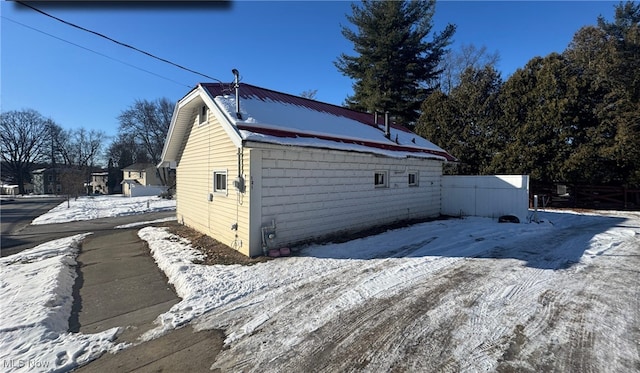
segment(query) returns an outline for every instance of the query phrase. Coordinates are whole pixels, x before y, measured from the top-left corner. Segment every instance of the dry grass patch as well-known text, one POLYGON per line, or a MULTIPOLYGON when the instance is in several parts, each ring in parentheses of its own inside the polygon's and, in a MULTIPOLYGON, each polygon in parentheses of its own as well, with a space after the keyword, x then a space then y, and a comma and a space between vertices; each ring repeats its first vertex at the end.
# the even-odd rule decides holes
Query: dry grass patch
POLYGON ((264 256, 254 258, 250 258, 222 243, 208 236, 189 227, 173 222, 162 224, 167 227, 171 233, 189 240, 192 246, 206 255, 205 259, 199 264, 210 265, 230 265, 234 264, 249 265, 267 261, 272 259, 264 256))

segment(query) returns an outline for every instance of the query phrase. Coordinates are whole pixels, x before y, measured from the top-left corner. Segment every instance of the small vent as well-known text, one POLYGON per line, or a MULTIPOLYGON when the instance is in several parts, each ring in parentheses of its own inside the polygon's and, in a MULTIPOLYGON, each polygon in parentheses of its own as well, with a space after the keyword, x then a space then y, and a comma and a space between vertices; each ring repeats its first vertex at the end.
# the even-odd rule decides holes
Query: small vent
POLYGON ((385 113, 385 119, 384 123, 385 127, 384 132, 384 136, 388 139, 390 139, 390 135, 389 118, 389 113, 387 110, 385 113))

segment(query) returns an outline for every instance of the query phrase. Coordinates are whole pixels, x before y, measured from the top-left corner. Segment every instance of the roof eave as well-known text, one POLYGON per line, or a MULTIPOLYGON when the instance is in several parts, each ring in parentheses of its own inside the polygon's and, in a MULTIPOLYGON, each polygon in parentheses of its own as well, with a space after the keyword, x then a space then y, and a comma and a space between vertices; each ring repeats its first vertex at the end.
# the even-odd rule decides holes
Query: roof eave
POLYGON ((167 135, 163 148, 160 162, 156 167, 168 167, 175 168, 177 165, 177 156, 180 151, 189 121, 192 115, 190 108, 194 105, 194 102, 199 99, 212 111, 231 140, 238 147, 242 146, 242 141, 241 136, 212 98, 208 91, 199 85, 191 91, 184 97, 176 103, 167 135))

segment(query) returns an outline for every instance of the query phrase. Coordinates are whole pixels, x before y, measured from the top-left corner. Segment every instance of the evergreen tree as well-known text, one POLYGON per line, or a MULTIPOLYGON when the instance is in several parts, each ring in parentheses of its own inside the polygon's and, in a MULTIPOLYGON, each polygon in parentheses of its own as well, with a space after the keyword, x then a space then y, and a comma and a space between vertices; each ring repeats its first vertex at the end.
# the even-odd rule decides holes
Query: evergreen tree
POLYGON ((502 84, 500 75, 491 64, 478 69, 471 67, 467 68, 460 77, 460 81, 449 96, 439 90, 431 94, 423 104, 422 113, 416 127, 416 132, 422 136, 430 139, 461 160, 454 173, 465 174, 479 174, 487 172, 492 158, 500 148, 499 142, 503 141, 497 124, 501 116, 498 100, 502 84))
POLYGON ((564 54, 571 62, 581 78, 581 116, 573 151, 565 165, 573 181, 597 184, 640 185, 640 94, 640 5, 627 2, 616 5, 614 21, 609 23, 599 16, 597 27, 585 27, 578 31, 564 54))
MULTIPOLYGON (((457 117, 459 119, 458 107, 454 101, 446 94, 439 90, 437 90, 430 94, 422 104, 421 111, 421 115, 416 125, 415 132, 419 135, 431 141, 446 150, 451 154, 458 158, 461 162, 465 162, 463 153, 465 144, 461 138, 458 129, 457 117)), ((444 170, 448 173, 457 173, 459 169, 450 169, 448 168, 444 170)))
POLYGON ((598 27, 606 33, 610 46, 609 66, 611 90, 605 97, 605 105, 599 113, 599 119, 605 125, 614 129, 613 140, 602 152, 615 163, 616 175, 615 183, 640 187, 640 3, 627 2, 616 5, 614 22, 606 22, 602 16, 598 20, 598 27))
POLYGON ((612 51, 605 32, 600 28, 589 26, 579 30, 563 54, 574 69, 576 82, 579 91, 578 104, 580 109, 576 124, 572 129, 571 140, 572 150, 562 166, 566 181, 581 184, 608 184, 615 178, 615 165, 603 151, 614 140, 615 128, 609 123, 603 122, 599 116, 607 105, 606 98, 611 90, 612 84, 610 77, 609 59, 612 51))
POLYGON ((536 182, 564 182, 580 184, 640 186, 640 4, 628 2, 616 5, 614 21, 609 22, 600 16, 597 26, 584 27, 577 32, 567 49, 561 54, 553 53, 545 57, 535 57, 502 84, 496 72, 474 68, 466 70, 447 92, 436 91, 423 102, 422 114, 416 127, 418 133, 432 140, 459 158, 461 162, 454 172, 465 174, 504 173, 527 174, 536 182))
POLYGON ((460 78, 460 84, 453 90, 451 95, 459 109, 460 135, 464 139, 466 144, 464 152, 460 153, 460 157, 464 157, 467 167, 459 171, 468 174, 480 174, 488 172, 492 158, 502 147, 502 138, 499 133, 498 123, 502 115, 498 100, 503 84, 499 74, 492 65, 487 65, 483 68, 477 69, 471 67, 465 70, 460 78))
POLYGON ((502 131, 511 133, 512 137, 506 145, 504 150, 493 159, 493 169, 499 172, 529 174, 535 180, 545 182, 563 181, 567 179, 562 175, 561 166, 571 150, 571 135, 578 109, 576 104, 578 94, 570 78, 572 74, 569 63, 561 55, 554 53, 544 58, 538 57, 533 59, 522 69, 518 69, 504 85, 501 104, 504 115, 502 119, 502 131))
POLYGON ((426 40, 432 29, 432 20, 435 10, 435 0, 419 1, 372 1, 364 0, 360 6, 352 5, 353 14, 346 17, 355 26, 356 31, 346 27, 341 28, 343 35, 354 44, 355 56, 350 56, 343 53, 334 63, 340 72, 354 80, 354 95, 347 98, 347 104, 350 108, 367 111, 388 111, 401 124, 411 126, 419 116, 420 105, 436 85, 439 72, 438 65, 455 30, 454 25, 449 25, 440 33, 433 33, 431 40, 426 40))

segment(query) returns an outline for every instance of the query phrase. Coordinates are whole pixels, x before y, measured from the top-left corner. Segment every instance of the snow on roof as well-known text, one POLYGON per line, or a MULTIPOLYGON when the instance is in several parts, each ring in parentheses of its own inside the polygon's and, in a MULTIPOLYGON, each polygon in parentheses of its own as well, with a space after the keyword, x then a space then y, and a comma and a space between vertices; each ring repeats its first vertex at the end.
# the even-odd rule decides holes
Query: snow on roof
POLYGON ((228 120, 237 130, 244 141, 251 141, 352 151, 374 153, 392 157, 421 157, 455 161, 455 158, 436 145, 401 126, 390 125, 390 139, 384 136, 384 120, 381 114, 377 125, 373 115, 352 110, 342 107, 282 93, 246 84, 239 86, 241 119, 236 117, 236 98, 232 91, 219 84, 200 84, 208 92, 216 104, 223 112, 228 120))

